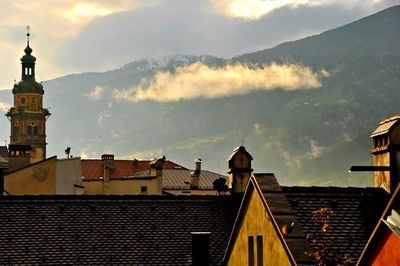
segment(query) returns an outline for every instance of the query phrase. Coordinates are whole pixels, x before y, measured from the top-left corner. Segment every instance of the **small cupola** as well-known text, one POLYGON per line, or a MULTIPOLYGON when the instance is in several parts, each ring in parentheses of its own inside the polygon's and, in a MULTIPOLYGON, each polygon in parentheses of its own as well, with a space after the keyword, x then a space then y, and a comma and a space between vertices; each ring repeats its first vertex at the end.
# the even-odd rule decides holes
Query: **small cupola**
POLYGON ((14 84, 13 91, 14 94, 19 93, 33 93, 44 94, 43 85, 35 80, 35 71, 36 57, 32 55, 33 50, 30 46, 30 31, 29 33, 30 27, 28 26, 26 27, 27 31, 27 45, 24 51, 25 53, 20 60, 21 60, 22 71, 21 72, 21 81, 14 84))
POLYGON ((239 146, 234 150, 232 155, 228 159, 228 186, 232 189, 232 193, 244 193, 252 172, 253 170, 251 167, 251 162, 253 158, 249 152, 247 152, 244 146, 239 146))
POLYGON ((24 51, 25 55, 21 58, 22 68, 22 80, 34 80, 35 78, 35 64, 36 58, 32 55, 32 51, 33 51, 29 45, 30 32, 29 34, 30 27, 28 26, 27 26, 27 46, 24 51))

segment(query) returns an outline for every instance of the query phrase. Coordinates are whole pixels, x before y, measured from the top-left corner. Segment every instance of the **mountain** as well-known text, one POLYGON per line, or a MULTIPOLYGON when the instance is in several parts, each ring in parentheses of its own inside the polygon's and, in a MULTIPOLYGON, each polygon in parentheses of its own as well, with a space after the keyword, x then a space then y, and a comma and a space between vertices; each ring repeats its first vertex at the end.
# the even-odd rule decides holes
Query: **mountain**
MULTIPOLYGON (((109 72, 74 74, 44 82, 45 94, 45 104, 53 115, 48 119, 48 155, 59 154, 62 158, 64 149, 68 146, 72 147, 72 155, 85 155, 91 158, 99 158, 102 153, 110 152, 121 158, 149 158, 163 154, 169 159, 191 168, 195 158, 202 158, 204 168, 223 173, 227 167, 226 160, 233 148, 243 143, 255 159, 253 167, 257 172, 274 172, 282 184, 344 185, 371 185, 371 173, 349 176, 348 170, 351 165, 370 164, 370 146, 369 134, 381 119, 398 113, 400 65, 400 6, 395 6, 342 27, 300 40, 281 44, 273 48, 225 59, 208 56, 197 56, 181 55, 139 60, 109 72), (330 75, 323 79, 320 89, 285 91, 279 89, 268 91, 257 91, 250 94, 210 99, 181 100, 176 102, 143 101, 139 102, 116 101, 113 97, 115 90, 128 89, 138 85, 144 79, 150 80, 160 71, 175 72, 179 66, 188 66, 199 61, 211 67, 237 63, 247 64, 253 67, 274 62, 293 62, 311 67, 315 72, 324 69, 330 75)), ((11 91, 1 91, 0 101, 11 102, 11 91)), ((0 127, 9 130, 7 119, 1 119, 0 127)))

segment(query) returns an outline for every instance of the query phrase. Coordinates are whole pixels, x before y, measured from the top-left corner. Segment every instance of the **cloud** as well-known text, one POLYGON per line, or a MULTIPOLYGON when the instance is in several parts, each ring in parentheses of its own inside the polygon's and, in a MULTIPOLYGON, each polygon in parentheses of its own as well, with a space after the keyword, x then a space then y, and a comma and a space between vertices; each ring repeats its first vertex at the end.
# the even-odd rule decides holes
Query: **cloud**
POLYGON ((87 94, 86 95, 90 100, 94 101, 98 101, 102 99, 102 97, 104 90, 102 87, 98 86, 97 85, 94 89, 87 94))
POLYGON ((318 73, 313 72, 309 67, 293 64, 283 64, 281 65, 274 63, 255 68, 240 64, 227 65, 223 67, 216 68, 208 66, 200 62, 197 62, 188 66, 177 68, 175 73, 167 72, 158 72, 152 80, 143 79, 139 85, 129 90, 114 90, 113 97, 118 100, 126 100, 135 102, 149 100, 163 102, 178 101, 182 99, 207 98, 215 98, 233 95, 241 95, 248 94, 254 91, 263 90, 271 90, 279 88, 286 90, 290 90, 316 88, 321 86, 318 73))
POLYGON ((321 157, 322 154, 332 149, 328 147, 325 147, 318 145, 318 142, 314 140, 311 140, 310 142, 310 146, 308 152, 305 154, 308 155, 309 159, 315 159, 321 157))
POLYGON ((230 17, 253 20, 257 20, 279 9, 286 7, 291 9, 301 7, 314 7, 318 6, 341 5, 347 8, 353 8, 360 4, 367 5, 375 5, 385 1, 381 0, 370 1, 360 0, 353 1, 343 0, 270 0, 211 0, 215 8, 218 12, 230 17))
POLYGON ((6 111, 11 107, 8 103, 2 102, 0 102, 0 110, 6 111))
POLYGON ((38 59, 37 63, 38 71, 36 71, 38 80, 47 79, 68 73, 65 72, 65 62, 58 60, 59 54, 64 52, 62 48, 64 44, 76 39, 83 28, 89 24, 94 23, 104 18, 118 13, 127 12, 133 12, 139 9, 158 4, 161 0, 148 1, 142 0, 117 0, 113 1, 103 0, 86 1, 52 0, 43 0, 26 3, 23 1, 0 1, 0 9, 2 12, 2 19, 0 22, 0 49, 2 52, 2 62, 8 62, 6 66, 0 66, 0 90, 12 87, 14 79, 18 79, 20 75, 20 58, 26 45, 25 30, 27 24, 31 25, 31 46, 33 49, 33 53, 38 59))
POLYGON ((25 35, 25 27, 28 23, 31 27, 31 46, 37 59, 36 77, 39 81, 51 79, 65 74, 93 71, 105 71, 119 67, 136 59, 163 55, 184 54, 202 55, 206 54, 222 57, 230 57, 274 46, 282 42, 301 38, 340 26, 390 6, 398 4, 398 0, 379 1, 375 0, 360 1, 330 0, 331 5, 308 6, 303 4, 295 8, 286 5, 255 20, 245 19, 236 19, 226 13, 225 7, 232 1, 222 0, 114 0, 82 0, 78 1, 60 0, 50 0, 32 1, 27 4, 20 0, 0 1, 2 16, 0 23, 0 48, 2 61, 8 63, 0 65, 0 89, 11 89, 15 78, 19 81, 21 72, 20 59, 26 44, 25 35))

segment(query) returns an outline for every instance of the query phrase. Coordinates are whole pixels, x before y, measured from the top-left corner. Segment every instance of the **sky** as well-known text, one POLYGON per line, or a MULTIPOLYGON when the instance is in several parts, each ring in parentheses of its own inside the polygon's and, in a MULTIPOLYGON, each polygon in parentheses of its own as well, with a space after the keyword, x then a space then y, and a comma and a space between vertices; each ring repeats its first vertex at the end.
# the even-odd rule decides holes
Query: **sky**
POLYGON ((93 71, 105 71, 117 68, 136 59, 178 54, 207 55, 228 58, 245 53, 272 47, 282 42, 293 40, 322 32, 348 23, 396 4, 400 4, 399 0, 242 0, 96 0, 89 1, 47 0, 32 1, 14 0, 0 2, 0 8, 2 15, 0 22, 0 56, 4 64, 0 64, 0 89, 11 89, 15 79, 20 80, 20 58, 26 45, 26 25, 30 26, 32 52, 37 58, 37 68, 36 75, 38 82, 69 74, 93 71))

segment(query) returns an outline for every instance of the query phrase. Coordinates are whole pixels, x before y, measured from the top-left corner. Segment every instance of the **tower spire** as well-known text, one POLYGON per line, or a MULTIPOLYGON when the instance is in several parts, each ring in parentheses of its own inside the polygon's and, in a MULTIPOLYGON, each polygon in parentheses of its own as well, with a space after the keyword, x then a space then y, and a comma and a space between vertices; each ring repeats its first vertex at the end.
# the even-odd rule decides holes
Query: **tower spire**
POLYGON ((26 27, 27 32, 26 37, 27 35, 27 47, 29 47, 29 42, 30 32, 29 34, 30 27, 28 24, 26 27))

